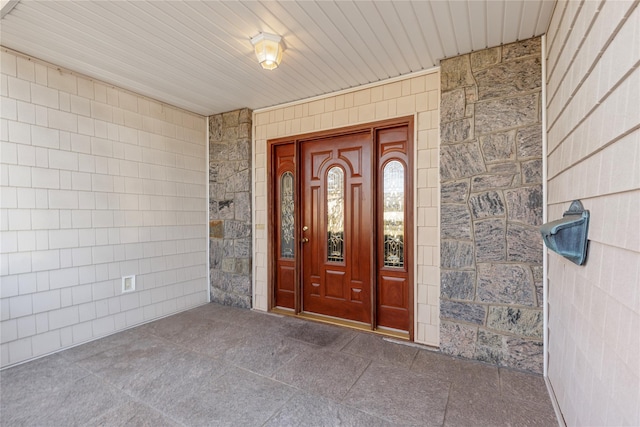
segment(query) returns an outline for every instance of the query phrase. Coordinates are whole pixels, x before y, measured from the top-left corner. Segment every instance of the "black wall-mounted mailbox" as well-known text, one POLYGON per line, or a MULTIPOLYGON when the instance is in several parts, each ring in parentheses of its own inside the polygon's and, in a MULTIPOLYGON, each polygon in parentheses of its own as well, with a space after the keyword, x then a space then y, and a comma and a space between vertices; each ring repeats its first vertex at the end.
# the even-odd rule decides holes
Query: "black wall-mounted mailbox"
POLYGON ((578 199, 571 203, 569 210, 564 213, 562 218, 542 225, 540 229, 544 242, 548 248, 561 255, 578 265, 583 265, 586 261, 588 245, 588 239, 589 211, 584 209, 582 204, 578 199))

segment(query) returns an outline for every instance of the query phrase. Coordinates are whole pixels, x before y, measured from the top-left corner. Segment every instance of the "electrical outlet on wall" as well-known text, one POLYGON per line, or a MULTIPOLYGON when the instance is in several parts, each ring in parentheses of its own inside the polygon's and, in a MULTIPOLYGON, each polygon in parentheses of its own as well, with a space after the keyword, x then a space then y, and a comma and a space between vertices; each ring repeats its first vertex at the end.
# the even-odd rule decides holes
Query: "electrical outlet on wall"
POLYGON ((135 275, 130 275, 132 276, 126 276, 122 277, 122 293, 131 292, 135 290, 135 275))

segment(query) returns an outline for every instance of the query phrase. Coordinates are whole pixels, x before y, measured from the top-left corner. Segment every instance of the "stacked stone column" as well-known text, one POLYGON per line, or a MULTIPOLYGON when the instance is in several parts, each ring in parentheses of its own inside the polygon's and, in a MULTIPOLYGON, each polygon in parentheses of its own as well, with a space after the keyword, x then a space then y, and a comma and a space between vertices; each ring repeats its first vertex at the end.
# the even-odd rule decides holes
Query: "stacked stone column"
POLYGON ((210 228, 210 250, 211 296, 212 301, 228 305, 246 308, 251 308, 251 273, 252 269, 251 254, 251 129, 252 112, 248 108, 209 117, 209 136, 210 228))
POLYGON ((542 221, 541 57, 540 37, 448 59, 441 61, 441 141, 440 164, 441 196, 441 350, 446 353, 541 373, 543 360, 542 271, 542 243, 538 229, 542 221))

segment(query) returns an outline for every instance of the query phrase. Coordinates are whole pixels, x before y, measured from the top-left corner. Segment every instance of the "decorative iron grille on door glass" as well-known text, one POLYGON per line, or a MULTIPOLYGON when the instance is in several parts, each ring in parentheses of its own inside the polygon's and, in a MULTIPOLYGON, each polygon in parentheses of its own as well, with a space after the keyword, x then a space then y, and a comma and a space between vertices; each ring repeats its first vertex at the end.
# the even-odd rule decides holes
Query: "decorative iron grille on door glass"
POLYGON ((294 178, 292 172, 285 172, 281 177, 280 205, 281 217, 280 231, 281 237, 281 258, 294 258, 295 253, 294 236, 294 178))
POLYGON ((404 179, 404 167, 399 161, 391 161, 384 167, 383 178, 384 187, 383 194, 383 219, 384 241, 384 267, 404 267, 404 239, 405 217, 404 209, 405 199, 404 188, 405 184, 404 179))
POLYGON ((335 262, 344 262, 344 171, 338 167, 333 167, 328 171, 327 178, 327 232, 328 238, 327 243, 327 260, 335 262))

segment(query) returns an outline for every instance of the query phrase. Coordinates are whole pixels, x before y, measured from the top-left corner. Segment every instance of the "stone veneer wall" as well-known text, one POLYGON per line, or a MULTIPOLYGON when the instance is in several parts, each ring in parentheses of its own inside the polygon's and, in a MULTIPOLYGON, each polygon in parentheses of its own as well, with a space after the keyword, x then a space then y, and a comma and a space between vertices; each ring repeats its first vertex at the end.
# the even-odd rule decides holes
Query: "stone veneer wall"
POLYGON ((543 367, 542 244, 538 229, 542 221, 541 61, 540 37, 456 57, 441 61, 441 142, 440 165, 441 193, 441 265, 440 343, 442 352, 540 373, 543 367))
POLYGON ((251 281, 251 217, 251 145, 252 111, 247 108, 209 117, 209 136, 210 228, 210 246, 211 300, 220 303, 250 309, 252 288, 251 281))

